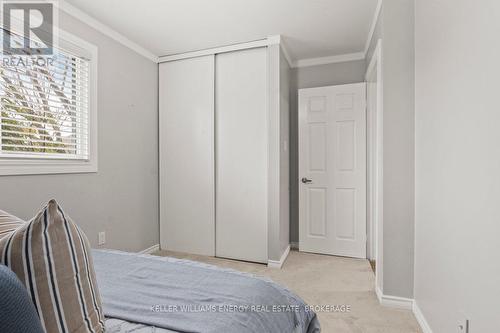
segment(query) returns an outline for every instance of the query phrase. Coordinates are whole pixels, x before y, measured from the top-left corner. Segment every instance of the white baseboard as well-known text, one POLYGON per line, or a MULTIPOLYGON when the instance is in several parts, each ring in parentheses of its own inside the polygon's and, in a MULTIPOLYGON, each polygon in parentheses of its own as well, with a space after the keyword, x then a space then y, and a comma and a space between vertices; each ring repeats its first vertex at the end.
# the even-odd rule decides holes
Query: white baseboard
POLYGON ((299 243, 297 242, 291 242, 290 245, 291 249, 295 250, 299 250, 299 243))
POLYGON ((433 333, 429 325, 420 309, 414 299, 399 297, 396 296, 384 295, 380 289, 381 288, 376 287, 376 294, 379 301, 381 305, 388 307, 402 309, 411 310, 413 313, 423 332, 424 333, 433 333))
POLYGON ((290 245, 288 245, 281 257, 279 261, 269 260, 268 261, 268 267, 272 268, 276 268, 281 269, 290 251, 290 245))
POLYGON ((377 297, 379 301, 379 303, 382 303, 382 297, 383 295, 379 287, 377 286, 375 286, 375 292, 377 297))
POLYGON ((418 306, 418 305, 414 300, 413 307, 413 312, 423 332, 424 333, 433 333, 433 332, 423 314, 418 306))
POLYGON ((396 296, 384 295, 378 287, 376 289, 376 293, 379 300, 380 304, 387 307, 396 308, 400 309, 413 310, 414 299, 406 298, 396 296))
POLYGON ((158 244, 156 244, 152 246, 137 253, 142 254, 151 254, 160 250, 160 245, 158 244))

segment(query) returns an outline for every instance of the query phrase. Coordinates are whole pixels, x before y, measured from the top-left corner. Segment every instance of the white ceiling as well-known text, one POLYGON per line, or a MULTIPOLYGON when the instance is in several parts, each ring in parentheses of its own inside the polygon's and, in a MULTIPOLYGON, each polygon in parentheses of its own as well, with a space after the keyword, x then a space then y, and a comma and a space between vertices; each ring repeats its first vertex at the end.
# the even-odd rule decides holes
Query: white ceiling
POLYGON ((140 0, 65 0, 158 56, 180 53, 260 39, 273 35, 282 35, 292 60, 331 56, 350 53, 363 52, 377 5, 377 0, 140 0))

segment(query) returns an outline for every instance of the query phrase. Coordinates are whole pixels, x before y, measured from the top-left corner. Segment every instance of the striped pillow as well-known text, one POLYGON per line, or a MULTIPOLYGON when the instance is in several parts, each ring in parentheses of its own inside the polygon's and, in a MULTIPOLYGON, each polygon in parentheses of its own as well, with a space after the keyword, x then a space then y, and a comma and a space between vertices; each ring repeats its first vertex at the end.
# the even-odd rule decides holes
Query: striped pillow
POLYGON ((0 239, 1 239, 9 234, 25 223, 26 222, 4 211, 0 210, 0 239))
POLYGON ((33 219, 14 231, 8 236, 0 239, 0 261, 14 271, 27 288, 42 323, 46 332, 66 332, 73 333, 90 332, 99 333, 104 331, 104 319, 91 256, 90 246, 86 237, 74 222, 65 215, 55 200, 51 200, 45 208, 40 212, 33 219))

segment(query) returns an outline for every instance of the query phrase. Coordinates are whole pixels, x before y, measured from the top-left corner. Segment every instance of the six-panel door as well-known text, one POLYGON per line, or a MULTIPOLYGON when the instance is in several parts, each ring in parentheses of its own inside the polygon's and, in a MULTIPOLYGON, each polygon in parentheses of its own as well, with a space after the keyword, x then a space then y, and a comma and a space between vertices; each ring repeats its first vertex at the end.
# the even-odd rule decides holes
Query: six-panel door
POLYGON ((366 258, 366 118, 365 83, 305 89, 299 90, 299 159, 300 205, 299 230, 300 242, 299 247, 301 251, 362 258, 366 258))

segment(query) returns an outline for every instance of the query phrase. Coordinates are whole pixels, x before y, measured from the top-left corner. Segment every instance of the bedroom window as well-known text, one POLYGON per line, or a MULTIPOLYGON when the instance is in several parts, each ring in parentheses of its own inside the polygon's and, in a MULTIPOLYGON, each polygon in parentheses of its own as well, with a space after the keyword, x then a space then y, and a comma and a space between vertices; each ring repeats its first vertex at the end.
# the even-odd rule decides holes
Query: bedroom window
MULTIPOLYGON (((96 132, 95 69, 96 51, 95 47, 73 36, 60 31, 59 46, 52 56, 41 57, 34 54, 18 55, 3 53, 0 73, 0 175, 93 172, 97 172, 96 132)), ((23 37, 10 32, 11 43, 23 43, 23 37)))

